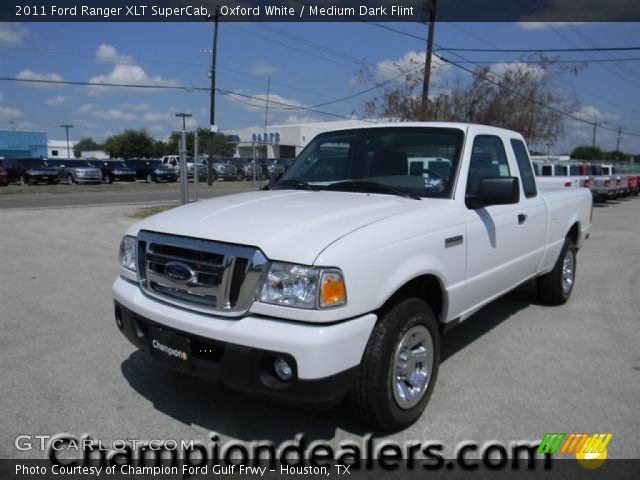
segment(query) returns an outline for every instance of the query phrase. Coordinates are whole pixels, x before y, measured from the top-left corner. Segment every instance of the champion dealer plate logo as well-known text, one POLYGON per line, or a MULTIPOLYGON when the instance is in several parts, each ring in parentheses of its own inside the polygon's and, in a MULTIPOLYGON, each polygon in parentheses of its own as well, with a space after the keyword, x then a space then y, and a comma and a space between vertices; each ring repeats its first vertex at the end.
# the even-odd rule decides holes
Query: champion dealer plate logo
POLYGON ((155 339, 151 342, 154 349, 161 351, 170 357, 176 357, 185 361, 188 359, 187 353, 179 349, 173 348, 166 345, 155 339))

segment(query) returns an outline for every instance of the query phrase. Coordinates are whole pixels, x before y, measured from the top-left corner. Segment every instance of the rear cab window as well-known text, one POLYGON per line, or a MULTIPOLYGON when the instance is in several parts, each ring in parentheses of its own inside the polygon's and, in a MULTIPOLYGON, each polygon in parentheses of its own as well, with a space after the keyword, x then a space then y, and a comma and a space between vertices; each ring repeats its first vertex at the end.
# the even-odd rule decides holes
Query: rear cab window
POLYGON ((537 189, 533 171, 527 149, 523 141, 516 139, 511 139, 510 141, 516 160, 520 174, 523 190, 526 198, 531 198, 537 196, 537 189))

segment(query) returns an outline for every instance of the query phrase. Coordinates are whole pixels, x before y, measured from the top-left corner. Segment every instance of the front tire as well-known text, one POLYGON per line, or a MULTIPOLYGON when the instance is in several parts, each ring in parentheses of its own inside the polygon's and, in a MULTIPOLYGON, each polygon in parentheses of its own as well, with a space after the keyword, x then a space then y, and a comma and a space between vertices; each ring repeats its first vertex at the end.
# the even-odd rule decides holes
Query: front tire
POLYGON ((68 185, 72 185, 74 184, 74 180, 72 175, 70 173, 67 177, 66 182, 68 185))
POLYGON ((552 271, 537 278, 537 282, 538 298, 540 302, 549 305, 560 305, 566 303, 570 297, 575 283, 575 279, 577 260, 577 250, 572 240, 567 237, 554 267, 552 271))
POLYGON ((114 180, 110 174, 106 174, 104 178, 104 182, 107 184, 112 184, 114 180))
POLYGON ((357 380, 349 394, 348 400, 356 415, 365 423, 381 431, 387 432, 400 430, 414 423, 422 414, 434 389, 438 371, 440 350, 440 336, 437 317, 429 305, 418 298, 409 298, 401 301, 385 313, 376 325, 370 337, 364 353, 357 380))
POLYGON ((20 186, 24 186, 28 184, 29 183, 28 179, 24 175, 20 175, 18 182, 20 186))
POLYGON ((146 183, 152 183, 154 181, 153 176, 152 174, 147 174, 145 179, 146 183))

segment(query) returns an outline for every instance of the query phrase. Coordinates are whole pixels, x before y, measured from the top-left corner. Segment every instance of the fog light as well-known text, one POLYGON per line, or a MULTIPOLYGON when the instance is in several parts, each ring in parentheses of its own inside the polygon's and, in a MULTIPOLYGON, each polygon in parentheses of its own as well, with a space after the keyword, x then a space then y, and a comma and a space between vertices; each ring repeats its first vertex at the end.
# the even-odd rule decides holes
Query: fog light
POLYGON ((282 357, 277 357, 274 363, 274 369, 276 374, 281 380, 285 381, 289 381, 293 376, 293 370, 288 360, 282 357))

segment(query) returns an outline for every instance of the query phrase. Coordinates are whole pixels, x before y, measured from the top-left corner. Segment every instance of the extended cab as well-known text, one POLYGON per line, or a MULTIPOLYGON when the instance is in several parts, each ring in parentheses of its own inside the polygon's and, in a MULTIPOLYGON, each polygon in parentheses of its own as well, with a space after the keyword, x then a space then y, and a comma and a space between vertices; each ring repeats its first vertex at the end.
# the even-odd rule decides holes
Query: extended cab
MULTIPOLYGON (((530 279, 536 279, 540 300, 557 306, 568 300, 574 287, 578 251, 589 234, 592 202, 588 188, 573 188, 539 191, 523 137, 516 132, 481 125, 431 122, 387 124, 323 133, 314 138, 270 190, 236 194, 203 201, 149 217, 129 227, 120 245, 120 275, 112 286, 116 324, 133 345, 171 367, 242 390, 291 402, 334 404, 347 398, 361 420, 378 429, 389 431, 406 427, 418 419, 432 394, 437 378, 443 331, 470 317, 478 309, 530 279)), ((539 338, 526 338, 526 345, 547 341, 542 331, 539 338)))

